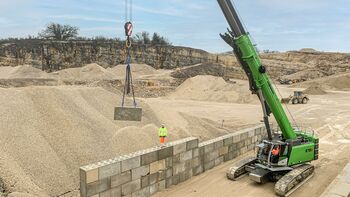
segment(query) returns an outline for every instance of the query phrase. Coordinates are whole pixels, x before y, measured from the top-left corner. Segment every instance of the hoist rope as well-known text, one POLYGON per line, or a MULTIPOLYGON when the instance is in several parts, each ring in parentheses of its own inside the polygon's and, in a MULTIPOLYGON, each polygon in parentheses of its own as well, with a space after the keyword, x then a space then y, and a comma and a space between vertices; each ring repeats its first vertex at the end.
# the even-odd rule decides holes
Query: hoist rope
POLYGON ((123 92, 122 103, 122 107, 124 107, 125 100, 125 96, 131 92, 133 97, 133 104, 135 108, 137 105, 135 98, 133 83, 132 79, 131 66, 131 57, 130 53, 131 41, 132 29, 133 27, 131 22, 132 20, 132 0, 125 0, 125 23, 124 27, 126 39, 125 43, 126 59, 125 64, 126 62, 126 70, 124 87, 123 92))

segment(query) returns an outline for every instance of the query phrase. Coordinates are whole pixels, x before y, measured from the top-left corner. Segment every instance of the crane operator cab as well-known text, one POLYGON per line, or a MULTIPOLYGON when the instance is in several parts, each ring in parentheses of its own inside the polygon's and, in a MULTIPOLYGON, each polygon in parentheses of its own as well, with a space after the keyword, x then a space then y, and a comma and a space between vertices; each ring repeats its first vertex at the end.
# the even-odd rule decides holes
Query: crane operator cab
POLYGON ((287 166, 288 157, 288 148, 287 144, 281 141, 272 141, 263 140, 263 142, 262 143, 258 145, 257 157, 260 163, 266 164, 270 166, 287 166))

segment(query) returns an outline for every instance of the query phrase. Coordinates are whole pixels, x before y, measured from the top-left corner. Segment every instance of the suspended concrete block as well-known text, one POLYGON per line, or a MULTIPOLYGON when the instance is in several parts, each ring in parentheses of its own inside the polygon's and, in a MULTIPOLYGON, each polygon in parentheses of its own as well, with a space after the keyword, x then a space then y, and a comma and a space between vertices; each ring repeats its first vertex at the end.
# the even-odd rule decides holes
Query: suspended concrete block
POLYGON ((115 107, 114 120, 131 121, 141 121, 142 115, 142 108, 136 107, 115 107))

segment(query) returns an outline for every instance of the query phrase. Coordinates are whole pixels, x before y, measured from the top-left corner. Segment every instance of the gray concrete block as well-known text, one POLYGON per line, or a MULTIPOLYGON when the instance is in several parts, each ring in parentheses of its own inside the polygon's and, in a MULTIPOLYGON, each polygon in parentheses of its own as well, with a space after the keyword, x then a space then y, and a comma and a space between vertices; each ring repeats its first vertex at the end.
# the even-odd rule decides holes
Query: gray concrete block
POLYGON ((223 143, 224 145, 223 140, 220 140, 214 143, 214 149, 218 149, 222 147, 223 147, 223 143))
POLYGON ((141 164, 142 166, 145 165, 149 164, 158 160, 158 151, 154 151, 141 155, 141 164))
POLYGON ((166 171, 164 170, 160 170, 162 171, 158 171, 158 179, 157 180, 158 182, 164 180, 166 175, 166 171))
POLYGON ((87 184, 84 182, 80 181, 80 196, 83 197, 87 197, 87 184))
POLYGON ((240 154, 244 154, 248 152, 247 146, 245 146, 240 149, 240 154))
POLYGON ((219 151, 219 156, 221 156, 227 154, 228 152, 229 147, 228 146, 224 146, 220 148, 219 151))
POLYGON ((110 190, 111 196, 112 197, 121 197, 122 196, 121 187, 115 187, 117 188, 113 188, 110 190))
POLYGON ((232 144, 233 142, 233 137, 232 136, 227 138, 226 138, 223 140, 224 146, 228 146, 232 144))
POLYGON ((158 151, 158 159, 160 160, 173 156, 173 146, 169 146, 171 147, 166 147, 159 150, 158 151))
POLYGON ((171 158, 173 158, 173 165, 179 163, 180 163, 180 154, 176 154, 178 155, 175 155, 171 158))
POLYGON ((130 158, 122 161, 121 164, 122 172, 124 172, 131 169, 140 167, 141 165, 141 158, 140 156, 136 156, 131 158, 130 158))
POLYGON ((241 133, 240 136, 240 140, 246 140, 244 139, 248 138, 248 132, 243 132, 245 133, 241 133))
POLYGON ((251 138, 251 144, 255 144, 257 140, 254 138, 257 136, 255 136, 251 138))
POLYGON ((103 166, 99 168, 99 179, 103 179, 114 175, 120 174, 121 170, 121 166, 120 162, 116 162, 114 163, 113 163, 103 166))
POLYGON ((232 151, 234 152, 229 152, 225 155, 224 156, 224 162, 231 160, 235 158, 239 155, 239 151, 232 151))
POLYGON ((173 174, 173 169, 171 168, 167 168, 169 169, 166 169, 165 173, 165 177, 168 178, 172 176, 173 174))
POLYGON ((258 127, 260 128, 257 128, 253 131, 255 131, 255 135, 261 135, 263 130, 261 129, 263 128, 258 127))
POLYGON ((199 155, 201 156, 205 154, 205 150, 204 152, 205 148, 205 146, 201 146, 200 148, 199 146, 199 155))
POLYGON ((104 178, 106 179, 99 180, 92 183, 87 184, 87 191, 86 189, 87 196, 92 196, 96 194, 98 194, 107 190, 110 189, 110 178, 104 178))
POLYGON ((192 169, 188 169, 190 170, 187 170, 183 172, 182 171, 179 175, 179 178, 180 182, 183 182, 191 178, 192 176, 192 169))
POLYGON ((224 158, 225 157, 221 156, 216 159, 215 160, 214 164, 215 163, 214 165, 217 166, 223 163, 224 162, 224 158))
POLYGON ((251 138, 247 138, 245 141, 245 146, 247 146, 251 144, 252 142, 251 138))
POLYGON ((263 138, 263 136, 259 135, 257 141, 259 141, 260 142, 263 138))
POLYGON ((214 143, 211 143, 204 146, 204 152, 205 154, 213 151, 214 149, 214 143))
POLYGON ((166 158, 165 161, 165 167, 168 168, 172 167, 173 165, 173 157, 168 157, 170 158, 166 158))
POLYGON ((248 131, 248 137, 252 137, 255 136, 255 129, 253 130, 248 131))
POLYGON ((114 120, 132 121, 141 121, 142 115, 142 108, 136 107, 115 107, 114 118, 114 120))
POLYGON ((245 146, 245 141, 240 141, 239 143, 238 141, 237 148, 239 149, 245 146))
POLYGON ((189 169, 193 167, 192 166, 193 161, 192 160, 189 160, 185 161, 185 169, 189 169))
POLYGON ((186 143, 180 143, 182 144, 178 144, 173 146, 173 155, 177 155, 178 154, 186 151, 186 143))
POLYGON ((150 195, 152 195, 159 191, 158 186, 160 186, 156 183, 157 184, 150 185, 150 195))
POLYGON ((178 175, 174 175, 172 178, 172 184, 174 185, 178 185, 176 184, 180 183, 180 176, 178 175))
POLYGON ((112 176, 111 179, 111 187, 116 187, 131 181, 132 179, 131 171, 130 170, 125 172, 124 172, 120 174, 112 176))
POLYGON ((159 191, 163 190, 164 188, 165 190, 165 180, 161 181, 157 183, 150 186, 150 195, 152 195, 158 192, 159 191))
POLYGON ((192 170, 193 177, 194 176, 196 176, 202 173, 203 173, 203 165, 201 165, 194 167, 192 170))
POLYGON ((214 160, 206 163, 204 163, 204 171, 206 171, 213 168, 215 165, 215 161, 214 160))
POLYGON ((234 143, 230 145, 228 151, 229 152, 235 151, 238 150, 238 143, 234 143))
POLYGON ((164 190, 166 186, 166 182, 167 181, 163 180, 157 183, 158 185, 159 192, 161 190, 164 190))
POLYGON ((213 150, 213 151, 208 153, 204 155, 204 162, 207 163, 210 161, 214 160, 219 157, 219 150, 213 150))
POLYGON ((138 168, 135 168, 131 170, 132 178, 132 180, 140 179, 143 176, 145 176, 150 173, 150 166, 148 165, 144 166, 142 166, 138 168))
POLYGON ((192 161, 192 167, 198 166, 202 164, 202 159, 199 157, 195 157, 197 158, 193 158, 192 161))
POLYGON ((140 189, 141 189, 141 181, 142 180, 138 179, 127 183, 123 185, 122 186, 122 195, 126 195, 131 194, 134 192, 135 192, 140 189))
POLYGON ((159 191, 164 190, 166 185, 166 181, 164 180, 162 181, 161 181, 157 183, 150 186, 150 195, 152 195, 159 191))
POLYGON ((132 192, 132 197, 149 197, 150 195, 150 187, 146 187, 144 188, 139 190, 133 193, 132 192))
MULTIPOLYGON (((194 151, 190 150, 179 154, 179 162, 184 162, 188 160, 192 159, 192 154, 193 154, 192 152, 194 151)), ((174 159, 173 162, 175 163, 174 159)))
POLYGON ((192 150, 192 156, 194 157, 198 157, 199 155, 199 148, 196 148, 192 150))
POLYGON ((165 180, 166 182, 165 183, 165 187, 168 188, 172 186, 173 185, 172 178, 173 177, 170 177, 165 180))
POLYGON ((141 188, 144 188, 150 185, 149 182, 149 177, 151 176, 143 176, 145 177, 141 177, 141 188))
POLYGON ((184 162, 182 163, 174 164, 173 167, 173 175, 176 175, 180 173, 185 171, 186 169, 185 165, 186 163, 184 162))
POLYGON ((80 171, 79 176, 80 174, 80 182, 85 183, 86 183, 86 171, 81 168, 78 170, 80 171))
POLYGON ((247 146, 248 151, 253 150, 255 148, 255 144, 251 144, 247 146))
POLYGON ((94 168, 85 170, 81 168, 80 169, 80 178, 82 182, 91 183, 96 181, 99 180, 99 171, 98 167, 94 168))
POLYGON ((103 192, 102 192, 98 194, 97 193, 98 197, 111 197, 111 190, 107 190, 103 192))
POLYGON ((193 140, 186 142, 186 150, 188 151, 198 147, 198 139, 193 139, 193 140))
POLYGON ((113 188, 104 192, 100 193, 99 196, 100 197, 120 197, 122 196, 121 191, 121 187, 116 187, 118 188, 113 188))
POLYGON ((240 136, 241 135, 237 134, 233 136, 233 143, 236 143, 240 141, 240 136))
POLYGON ((154 173, 154 174, 147 175, 149 176, 149 183, 150 185, 155 184, 158 180, 158 173, 154 173))
POLYGON ((166 163, 164 159, 162 160, 161 160, 154 162, 150 164, 150 174, 152 174, 158 172, 158 171, 166 169, 166 163))

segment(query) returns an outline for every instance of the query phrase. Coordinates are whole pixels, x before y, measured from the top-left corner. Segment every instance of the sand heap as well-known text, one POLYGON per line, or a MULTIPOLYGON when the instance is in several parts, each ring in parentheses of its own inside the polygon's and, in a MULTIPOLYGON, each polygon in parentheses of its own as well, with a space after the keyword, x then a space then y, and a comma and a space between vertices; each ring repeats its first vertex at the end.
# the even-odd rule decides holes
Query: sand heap
POLYGON ((313 84, 305 90, 303 92, 307 94, 314 95, 323 95, 327 93, 322 89, 322 87, 320 85, 316 84, 313 84))
POLYGON ((95 63, 91 63, 93 64, 88 64, 82 67, 76 68, 72 68, 66 69, 52 73, 52 75, 56 76, 61 79, 71 80, 86 81, 103 80, 114 79, 115 77, 114 75, 104 68, 99 65, 95 63))
MULTIPOLYGON (((144 64, 131 64, 131 69, 132 73, 135 78, 146 75, 150 75, 159 74, 159 71, 158 71, 154 68, 148 65, 144 64)), ((110 68, 107 68, 108 71, 119 77, 125 77, 126 64, 122 65, 118 65, 114 67, 110 68)))
POLYGON ((43 78, 52 78, 49 74, 39 69, 33 67, 29 65, 21 65, 23 66, 9 67, 1 67, 0 78, 5 79, 24 79, 43 78))
POLYGON ((207 75, 198 75, 198 76, 190 78, 183 82, 170 97, 178 99, 185 99, 205 101, 225 102, 242 103, 254 103, 259 101, 256 96, 251 94, 250 90, 249 92, 248 82, 239 80, 237 80, 235 84, 227 83, 222 77, 218 77, 207 75))
POLYGON ((309 88, 307 87, 314 85, 312 84, 316 84, 319 86, 323 88, 334 90, 350 90, 350 73, 343 73, 345 74, 334 75, 317 79, 310 81, 309 81, 294 85, 294 87, 300 87, 309 88))
POLYGON ((9 188, 10 192, 30 193, 34 196, 57 196, 68 191, 73 191, 79 188, 79 167, 86 164, 114 157, 118 154, 122 154, 153 146, 158 142, 156 133, 157 127, 153 124, 160 124, 145 104, 138 102, 146 110, 142 121, 130 127, 130 122, 113 121, 114 107, 120 103, 120 95, 114 94, 103 89, 95 87, 91 88, 86 87, 68 86, 46 87, 4 88, 0 88, 0 145, 0 164, 1 178, 9 188), (141 139, 143 143, 135 143, 141 139))

